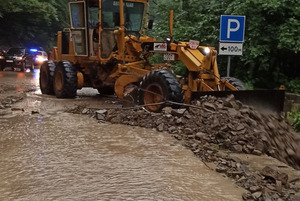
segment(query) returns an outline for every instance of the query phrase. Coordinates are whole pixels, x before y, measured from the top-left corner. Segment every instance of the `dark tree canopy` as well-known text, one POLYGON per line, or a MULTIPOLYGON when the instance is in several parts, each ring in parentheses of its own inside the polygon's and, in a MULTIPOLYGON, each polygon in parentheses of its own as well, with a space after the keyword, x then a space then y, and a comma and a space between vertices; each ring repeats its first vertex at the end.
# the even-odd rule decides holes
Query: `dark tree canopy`
POLYGON ((27 1, 19 0, 3 0, 0 5, 0 47, 23 46, 27 47, 38 46, 44 47, 45 49, 49 49, 52 45, 55 39, 55 34, 57 30, 62 29, 66 25, 68 17, 67 8, 67 0, 25 0, 27 1))

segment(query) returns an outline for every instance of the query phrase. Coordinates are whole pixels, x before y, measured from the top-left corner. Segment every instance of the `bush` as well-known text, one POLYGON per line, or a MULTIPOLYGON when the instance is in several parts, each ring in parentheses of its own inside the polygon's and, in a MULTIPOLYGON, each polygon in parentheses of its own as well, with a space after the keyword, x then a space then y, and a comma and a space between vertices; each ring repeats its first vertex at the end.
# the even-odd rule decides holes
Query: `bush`
POLYGON ((289 117, 292 118, 293 123, 292 124, 294 128, 297 132, 300 132, 300 109, 296 110, 294 110, 288 113, 289 117))
POLYGON ((298 79, 295 79, 287 83, 287 90, 294 93, 299 93, 300 95, 300 78, 296 78, 298 79))

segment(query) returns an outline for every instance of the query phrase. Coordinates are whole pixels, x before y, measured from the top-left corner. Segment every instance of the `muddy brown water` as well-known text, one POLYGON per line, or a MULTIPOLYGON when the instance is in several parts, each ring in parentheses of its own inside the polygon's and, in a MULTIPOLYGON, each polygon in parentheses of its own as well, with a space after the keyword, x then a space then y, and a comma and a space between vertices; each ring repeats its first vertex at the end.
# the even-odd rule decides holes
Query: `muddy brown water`
MULTIPOLYGON (((39 91, 27 93, 27 98, 13 107, 24 108, 24 111, 18 109, 9 115, 0 117, 0 200, 18 200, 22 201, 59 200, 64 201, 75 200, 192 200, 215 201, 242 200, 243 190, 235 186, 233 182, 219 174, 210 170, 190 151, 185 148, 177 141, 166 133, 159 133, 154 130, 99 122, 86 116, 67 113, 62 111, 68 106, 77 104, 83 101, 89 104, 95 104, 95 99, 87 97, 73 100, 58 100, 49 96, 41 95, 39 91), (39 111, 32 115, 31 111, 39 111)), ((33 78, 25 82, 30 87, 39 83, 33 78)), ((0 85, 4 80, 0 78, 0 85)))

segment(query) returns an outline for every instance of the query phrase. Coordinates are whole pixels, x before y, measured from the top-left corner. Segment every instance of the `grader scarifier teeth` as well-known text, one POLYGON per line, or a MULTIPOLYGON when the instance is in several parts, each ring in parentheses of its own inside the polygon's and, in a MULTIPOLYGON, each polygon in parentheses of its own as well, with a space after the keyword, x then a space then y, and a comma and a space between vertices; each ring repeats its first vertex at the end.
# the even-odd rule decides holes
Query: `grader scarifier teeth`
POLYGON ((191 98, 195 100, 200 98, 201 96, 208 95, 219 97, 226 97, 230 95, 234 95, 235 99, 238 100, 247 105, 253 106, 256 109, 264 113, 279 113, 283 111, 285 96, 285 90, 245 90, 241 91, 221 91, 201 92, 193 93, 191 98))

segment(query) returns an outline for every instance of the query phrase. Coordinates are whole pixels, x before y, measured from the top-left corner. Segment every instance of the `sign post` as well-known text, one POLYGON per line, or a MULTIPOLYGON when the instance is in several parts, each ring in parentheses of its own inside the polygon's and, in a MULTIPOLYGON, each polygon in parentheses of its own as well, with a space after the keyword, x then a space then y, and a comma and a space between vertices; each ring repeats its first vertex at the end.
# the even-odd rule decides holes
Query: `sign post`
POLYGON ((220 32, 219 54, 220 55, 227 55, 228 57, 227 72, 227 77, 231 76, 230 75, 230 70, 231 56, 241 56, 243 51, 244 34, 245 30, 245 16, 237 16, 221 15, 220 32))

